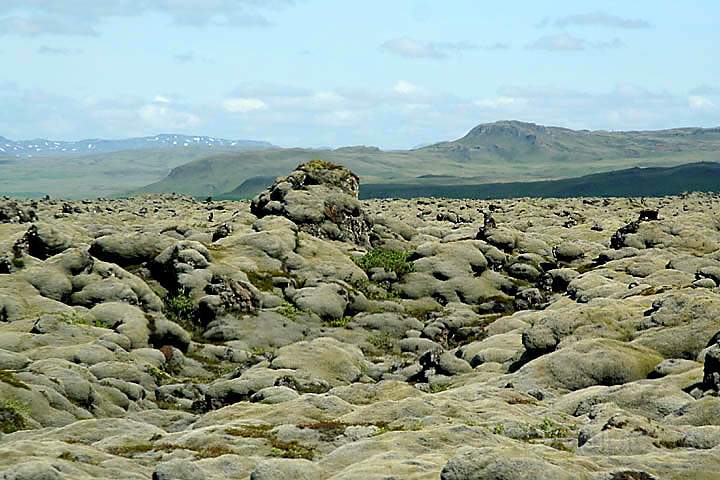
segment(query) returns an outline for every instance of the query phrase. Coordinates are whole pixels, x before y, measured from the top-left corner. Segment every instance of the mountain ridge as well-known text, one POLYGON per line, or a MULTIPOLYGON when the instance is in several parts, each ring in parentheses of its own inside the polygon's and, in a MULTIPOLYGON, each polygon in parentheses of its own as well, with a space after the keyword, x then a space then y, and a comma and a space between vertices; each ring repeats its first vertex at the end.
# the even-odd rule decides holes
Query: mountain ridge
POLYGON ((670 166, 703 161, 720 161, 720 127, 706 128, 687 127, 678 129, 620 132, 577 130, 507 120, 474 126, 461 138, 410 150, 381 150, 374 147, 347 147, 323 150, 295 148, 236 153, 220 153, 175 167, 165 179, 133 191, 157 193, 180 192, 195 195, 216 195, 232 191, 250 178, 286 174, 300 163, 319 158, 346 166, 359 175, 364 183, 417 184, 420 176, 452 176, 458 178, 458 183, 488 183, 516 181, 548 180, 573 177, 636 166, 670 166))
POLYGON ((102 153, 111 153, 128 150, 187 148, 216 148, 231 150, 240 150, 272 148, 276 147, 268 142, 252 140, 231 140, 211 136, 172 134, 165 133, 151 136, 111 139, 91 138, 74 141, 58 141, 42 138, 26 140, 12 140, 0 135, 0 156, 12 156, 16 158, 42 156, 80 155, 102 153))

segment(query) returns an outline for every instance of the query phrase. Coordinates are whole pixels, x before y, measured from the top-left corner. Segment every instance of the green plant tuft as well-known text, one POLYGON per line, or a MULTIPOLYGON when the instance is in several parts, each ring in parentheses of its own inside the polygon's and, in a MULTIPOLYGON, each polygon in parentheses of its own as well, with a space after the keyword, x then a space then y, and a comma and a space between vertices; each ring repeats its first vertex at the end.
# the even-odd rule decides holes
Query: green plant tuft
POLYGON ((570 433, 570 429, 565 426, 558 423, 554 421, 549 418, 545 417, 540 424, 534 426, 534 428, 539 434, 541 438, 560 438, 567 437, 570 433))
POLYGON ((196 310, 193 299, 185 293, 179 293, 167 297, 165 301, 165 314, 168 319, 177 323, 184 324, 191 324, 196 310))
POLYGON ((378 350, 386 353, 393 351, 395 343, 394 344, 393 337, 387 332, 380 332, 382 333, 373 334, 369 335, 366 340, 367 342, 378 350))
POLYGON ((353 318, 349 316, 345 316, 338 319, 327 320, 323 322, 324 326, 335 328, 342 328, 346 327, 353 318))
POLYGON ((292 304, 286 301, 285 301, 276 309, 277 313, 278 313, 288 318, 293 319, 299 315, 303 313, 303 310, 292 304))
POLYGON ((412 252, 406 251, 398 251, 379 248, 374 248, 361 257, 354 257, 353 260, 360 268, 367 272, 374 268, 382 267, 387 272, 394 272, 399 277, 414 270, 414 264, 408 260, 412 252))

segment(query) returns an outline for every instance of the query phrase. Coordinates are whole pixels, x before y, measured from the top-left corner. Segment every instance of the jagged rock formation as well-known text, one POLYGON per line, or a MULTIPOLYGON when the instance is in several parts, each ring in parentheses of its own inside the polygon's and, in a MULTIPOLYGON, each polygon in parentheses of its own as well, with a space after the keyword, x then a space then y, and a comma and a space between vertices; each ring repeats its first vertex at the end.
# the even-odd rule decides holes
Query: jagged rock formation
POLYGON ((317 164, 302 167, 252 202, 199 202, 187 197, 152 197, 84 202, 15 202, 16 211, 36 210, 31 226, 16 221, 0 225, 0 479, 90 479, 94 478, 163 479, 453 479, 712 479, 720 469, 720 217, 720 196, 705 193, 654 199, 598 199, 487 201, 429 199, 356 201, 357 178, 344 169, 317 164), (339 196, 358 208, 359 215, 335 216, 324 211, 339 196))
POLYGON ((298 166, 289 176, 278 178, 273 185, 254 199, 251 205, 251 212, 261 218, 267 215, 282 215, 296 223, 301 230, 322 238, 351 242, 361 245, 369 245, 369 234, 372 224, 358 199, 359 187, 359 178, 346 168, 319 160, 314 160, 298 166))

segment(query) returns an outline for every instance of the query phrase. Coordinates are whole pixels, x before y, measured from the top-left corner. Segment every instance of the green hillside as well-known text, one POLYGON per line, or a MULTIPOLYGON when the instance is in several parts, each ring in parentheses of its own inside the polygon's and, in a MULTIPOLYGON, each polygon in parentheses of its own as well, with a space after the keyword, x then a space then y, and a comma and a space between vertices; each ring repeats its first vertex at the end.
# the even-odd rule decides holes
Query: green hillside
POLYGON ((671 166, 703 161, 720 161, 720 128, 709 129, 691 128, 644 132, 579 131, 512 121, 505 121, 477 126, 461 139, 406 151, 384 151, 371 147, 349 147, 332 150, 290 149, 277 149, 213 155, 177 167, 164 179, 134 192, 180 192, 200 196, 221 194, 235 191, 249 178, 285 175, 299 164, 315 157, 347 166, 359 175, 363 184, 424 185, 447 185, 447 177, 453 177, 452 184, 478 184, 517 181, 552 180, 632 167, 671 166))
POLYGON ((48 156, 27 158, 5 157, 0 156, 0 195, 32 197, 40 197, 48 194, 54 197, 75 198, 88 198, 117 195, 162 179, 175 167, 199 159, 207 157, 209 149, 197 147, 129 150, 108 153, 48 156))
POLYGON ((433 197, 479 199, 493 199, 527 197, 554 198, 581 197, 633 197, 675 195, 688 191, 720 192, 720 163, 703 162, 671 167, 634 168, 559 180, 531 182, 519 182, 465 185, 449 184, 437 185, 377 184, 361 185, 360 198, 400 198, 433 197))

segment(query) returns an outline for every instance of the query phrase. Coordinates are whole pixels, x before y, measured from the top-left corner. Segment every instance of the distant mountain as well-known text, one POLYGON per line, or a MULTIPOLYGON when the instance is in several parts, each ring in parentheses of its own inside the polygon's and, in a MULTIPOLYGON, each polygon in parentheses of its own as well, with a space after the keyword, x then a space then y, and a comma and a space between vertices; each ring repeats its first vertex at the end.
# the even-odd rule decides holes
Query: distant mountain
POLYGON ((323 150, 295 149, 272 149, 260 151, 218 153, 174 168, 165 179, 140 189, 135 192, 181 192, 194 195, 217 195, 233 191, 250 178, 288 174, 298 163, 318 158, 347 166, 361 177, 362 183, 405 185, 448 184, 442 177, 453 177, 452 184, 474 184, 516 181, 553 180, 633 167, 670 166, 703 161, 720 161, 720 128, 685 128, 656 131, 619 132, 575 130, 514 121, 500 121, 475 127, 462 138, 411 150, 385 151, 372 147, 351 147, 323 150))
POLYGON ((154 136, 114 140, 98 139, 89 139, 77 141, 57 141, 42 139, 15 141, 0 136, 0 156, 27 157, 70 155, 75 156, 80 155, 117 152, 127 150, 190 148, 230 150, 254 150, 274 147, 268 142, 248 140, 229 140, 220 138, 204 136, 193 136, 173 134, 163 134, 154 136))
POLYGON ((578 131, 559 127, 550 127, 529 123, 514 121, 502 121, 475 127, 466 135, 458 140, 439 143, 419 149, 451 156, 462 162, 470 162, 474 160, 495 160, 517 162, 559 161, 563 160, 589 162, 611 158, 638 158, 666 154, 675 154, 688 151, 715 151, 720 143, 720 128, 684 128, 655 131, 641 131, 615 132, 582 130, 578 131))
POLYGON ((720 163, 710 162, 700 162, 672 167, 633 168, 566 179, 548 181, 478 184, 473 185, 441 184, 429 185, 377 184, 361 185, 360 197, 364 199, 373 198, 401 198, 434 197, 478 199, 492 199, 530 197, 551 198, 586 197, 634 197, 676 195, 687 191, 720 192, 720 163))

